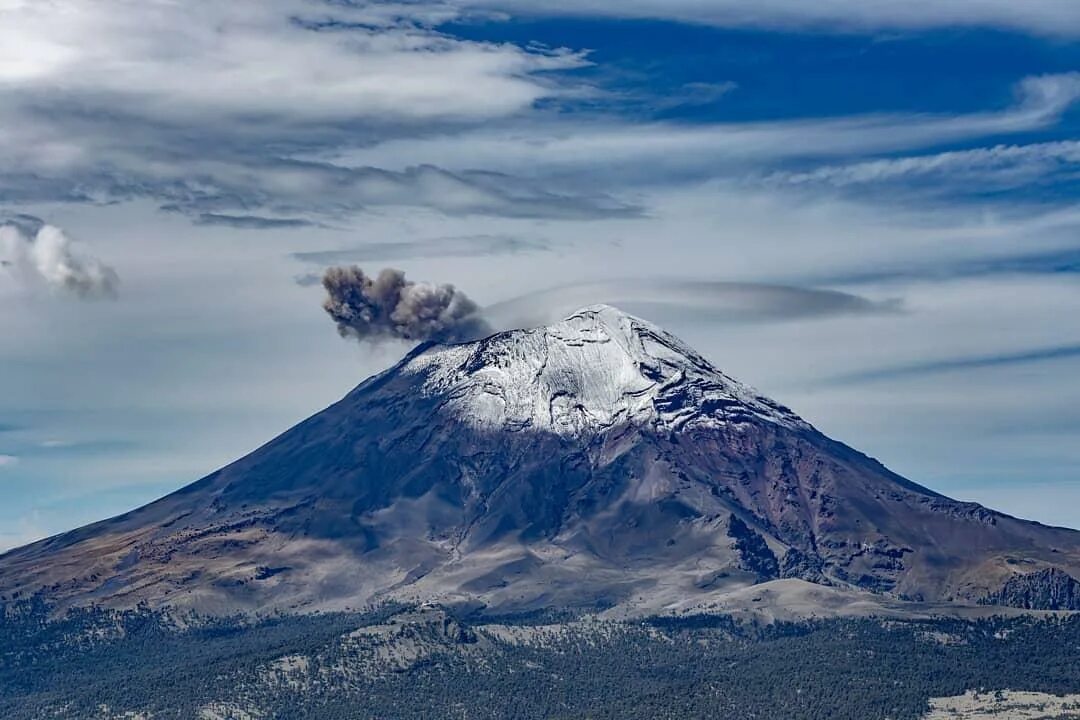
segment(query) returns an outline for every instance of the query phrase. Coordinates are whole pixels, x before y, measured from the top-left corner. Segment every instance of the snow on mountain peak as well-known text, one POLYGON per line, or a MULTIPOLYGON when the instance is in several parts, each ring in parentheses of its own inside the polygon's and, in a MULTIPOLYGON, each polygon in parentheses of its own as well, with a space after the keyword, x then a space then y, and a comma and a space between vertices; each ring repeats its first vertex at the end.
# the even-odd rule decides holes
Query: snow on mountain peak
POLYGON ((652 324, 607 305, 592 305, 578 310, 561 321, 544 327, 504 332, 476 342, 429 348, 403 363, 402 373, 424 375, 422 393, 444 399, 443 407, 465 423, 486 429, 547 431, 564 436, 576 436, 626 425, 651 425, 659 429, 676 430, 701 424, 736 423, 759 420, 808 430, 809 426, 787 409, 725 375, 680 340, 652 324))

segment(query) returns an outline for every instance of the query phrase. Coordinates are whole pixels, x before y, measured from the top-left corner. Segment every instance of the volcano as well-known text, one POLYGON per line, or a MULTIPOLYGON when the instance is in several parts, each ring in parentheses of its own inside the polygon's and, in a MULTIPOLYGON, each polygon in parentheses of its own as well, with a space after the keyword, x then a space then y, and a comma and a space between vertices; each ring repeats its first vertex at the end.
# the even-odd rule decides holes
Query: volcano
POLYGON ((464 344, 419 346, 393 367, 367 380, 338 402, 234 463, 159 501, 121 516, 0 555, 0 599, 40 595, 62 606, 130 607, 140 604, 213 613, 264 611, 303 612, 372 606, 388 600, 470 604, 503 610, 597 607, 649 612, 714 606, 760 585, 820 589, 820 595, 851 594, 913 604, 1004 605, 1033 609, 1080 609, 1080 532, 1028 522, 938 494, 891 472, 874 460, 822 434, 790 410, 727 376, 671 334, 609 306, 591 306, 547 327, 505 332, 464 344))

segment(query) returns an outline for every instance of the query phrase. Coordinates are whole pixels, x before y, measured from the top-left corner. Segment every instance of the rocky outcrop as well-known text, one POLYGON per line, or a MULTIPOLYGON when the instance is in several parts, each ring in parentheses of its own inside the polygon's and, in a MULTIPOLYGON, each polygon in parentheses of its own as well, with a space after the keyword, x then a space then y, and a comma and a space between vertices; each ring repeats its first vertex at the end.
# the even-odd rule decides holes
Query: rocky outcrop
POLYGON ((1025 574, 1017 574, 1008 579, 997 592, 991 594, 983 602, 989 604, 1036 610, 1059 610, 1080 611, 1080 581, 1058 568, 1051 567, 1025 574))
POLYGON ((806 553, 792 546, 784 555, 780 562, 779 570, 781 578, 793 578, 821 584, 829 584, 824 572, 824 560, 815 553, 806 553))
POLYGON ((729 521, 728 534, 734 541, 734 546, 738 554, 738 560, 740 569, 755 573, 759 583, 779 577, 780 571, 779 564, 776 557, 762 536, 754 531, 736 516, 732 515, 729 521))

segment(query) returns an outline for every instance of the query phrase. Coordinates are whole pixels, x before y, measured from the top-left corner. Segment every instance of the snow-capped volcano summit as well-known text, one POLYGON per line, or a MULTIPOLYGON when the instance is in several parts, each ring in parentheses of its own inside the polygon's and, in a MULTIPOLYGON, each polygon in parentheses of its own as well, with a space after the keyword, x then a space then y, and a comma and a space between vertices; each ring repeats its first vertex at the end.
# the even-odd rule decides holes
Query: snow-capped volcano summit
POLYGON ((619 426, 652 424, 659 428, 678 429, 687 424, 738 423, 751 418, 809 430, 809 426, 790 411, 727 376, 672 335, 647 322, 604 304, 581 309, 562 321, 546 327, 502 333, 476 343, 433 348, 414 357, 401 368, 401 372, 423 376, 422 393, 445 398, 447 410, 462 422, 487 429, 517 431, 531 428, 566 435, 597 433, 619 426))
POLYGON ((192 607, 208 613, 274 609, 296 611, 356 607, 391 599, 478 603, 501 609, 615 606, 626 613, 721 607, 747 600, 747 587, 763 583, 809 597, 845 598, 860 605, 916 600, 1080 609, 1080 533, 1017 520, 976 505, 954 501, 896 475, 875 461, 818 432, 785 408, 728 377, 678 339, 648 323, 607 306, 591 306, 547 327, 511 331, 459 345, 421 347, 324 410, 249 455, 146 508, 0 556, 0 600, 39 593, 58 603, 192 607))

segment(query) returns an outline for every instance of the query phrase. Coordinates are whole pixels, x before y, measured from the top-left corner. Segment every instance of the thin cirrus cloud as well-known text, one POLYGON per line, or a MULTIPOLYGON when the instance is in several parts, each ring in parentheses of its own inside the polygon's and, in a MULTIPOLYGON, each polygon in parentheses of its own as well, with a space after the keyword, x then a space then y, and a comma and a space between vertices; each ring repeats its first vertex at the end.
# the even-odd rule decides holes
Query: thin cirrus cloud
POLYGON ((825 166, 802 172, 778 172, 767 177, 765 182, 775 184, 802 185, 819 184, 840 187, 867 184, 936 179, 951 182, 965 182, 978 178, 996 187, 1013 186, 1037 180, 1049 180, 1057 171, 1074 172, 1080 161, 1080 141, 1064 141, 1015 145, 1000 144, 988 147, 895 158, 886 158, 841 165, 825 166))
POLYGON ((351 247, 329 250, 296 252, 291 256, 300 262, 324 266, 338 264, 426 258, 477 258, 501 255, 549 251, 552 245, 547 241, 506 235, 494 235, 481 234, 468 236, 451 236, 409 241, 383 242, 371 242, 351 247))
POLYGON ((1074 246, 1039 252, 1025 252, 1018 250, 995 257, 967 257, 910 262, 846 273, 827 275, 816 279, 823 281, 842 284, 857 284, 891 282, 907 280, 944 281, 961 278, 973 278, 997 275, 1049 275, 1080 274, 1080 247, 1074 246))
POLYGON ((395 171, 367 166, 355 167, 325 162, 260 156, 260 151, 238 153, 227 159, 200 157, 195 147, 192 153, 165 164, 150 157, 109 155, 109 170, 70 167, 63 175, 26 177, 0 174, 0 193, 23 202, 64 200, 88 203, 148 198, 160 202, 163 209, 185 213, 201 224, 258 229, 293 227, 339 218, 370 208, 389 207, 423 208, 454 216, 483 215, 512 218, 535 218, 576 220, 641 216, 643 208, 596 191, 552 191, 545 184, 504 173, 473 171, 451 172, 427 163, 395 171), (235 209, 262 208, 267 214, 236 213, 235 209))
MULTIPOLYGON (((855 261, 850 263, 833 262, 814 266, 804 257, 802 282, 833 286, 882 284, 891 286, 906 280, 945 283, 963 278, 1066 275, 1080 271, 1080 250, 1076 238, 1080 222, 1080 209, 1068 204, 1032 209, 1021 203, 1017 207, 984 202, 952 207, 943 211, 917 205, 898 212, 886 222, 907 224, 916 231, 890 241, 891 251, 876 257, 873 248, 863 246, 861 258, 854 253, 855 245, 849 246, 845 254, 855 261), (954 224, 947 217, 964 217, 964 221, 954 224)), ((882 227, 875 228, 871 218, 862 217, 860 233, 874 233, 883 238, 882 227)), ((852 203, 845 206, 852 212, 861 205, 852 203)), ((877 213, 884 213, 884 208, 878 206, 877 213)))
POLYGON ((832 384, 844 384, 876 382, 885 382, 905 377, 915 377, 927 375, 1032 364, 1067 359, 1080 358, 1080 345, 1063 345, 1052 347, 1031 349, 1008 353, 971 356, 943 359, 875 369, 838 376, 830 379, 832 384))
POLYGON ((216 213, 200 213, 195 217, 194 224, 206 226, 220 226, 238 229, 253 229, 257 230, 276 229, 292 229, 310 227, 317 224, 309 219, 288 217, 284 218, 266 217, 254 215, 236 215, 216 213))
MULTIPOLYGON (((256 168, 218 166, 211 186, 204 180, 189 181, 182 165, 172 183, 146 186, 145 192, 171 198, 168 208, 191 212, 232 206, 239 198, 249 205, 262 205, 285 212, 306 212, 331 217, 372 207, 421 207, 452 216, 485 215, 502 217, 583 220, 600 218, 637 217, 643 209, 604 194, 552 192, 540 184, 506 174, 475 171, 450 172, 431 165, 421 165, 394 172, 373 167, 343 167, 322 162, 260 161, 256 168)), ((240 216, 199 213, 204 224, 208 214, 216 224, 281 226, 281 221, 294 225, 297 218, 260 218, 248 221, 240 216)))
POLYGON ((726 173, 739 176, 773 166, 782 169, 785 163, 906 151, 945 143, 1024 133, 1052 126, 1080 97, 1080 72, 1027 76, 1014 87, 1015 101, 1003 109, 949 115, 933 114, 871 114, 828 118, 693 125, 666 123, 629 123, 613 119, 563 123, 553 126, 534 124, 527 129, 528 142, 521 142, 526 129, 482 129, 460 134, 452 144, 447 136, 389 141, 343 155, 350 161, 393 167, 394 163, 412 164, 423 156, 445 168, 479 165, 498 170, 527 166, 534 174, 550 173, 560 178, 583 173, 591 177, 601 176, 612 184, 654 184, 668 177, 700 177, 726 173))
POLYGON ((1021 4, 1010 0, 966 0, 962 2, 942 2, 934 0, 909 0, 902 2, 887 0, 824 0, 820 2, 806 2, 802 0, 758 0, 752 3, 739 0, 626 0, 616 3, 599 0, 555 0, 539 4, 518 0, 466 0, 472 6, 508 10, 529 15, 571 15, 628 18, 668 19, 729 27, 753 27, 836 31, 915 30, 949 27, 986 27, 1010 29, 1050 36, 1069 37, 1080 35, 1080 6, 1070 0, 1029 0, 1021 4))

